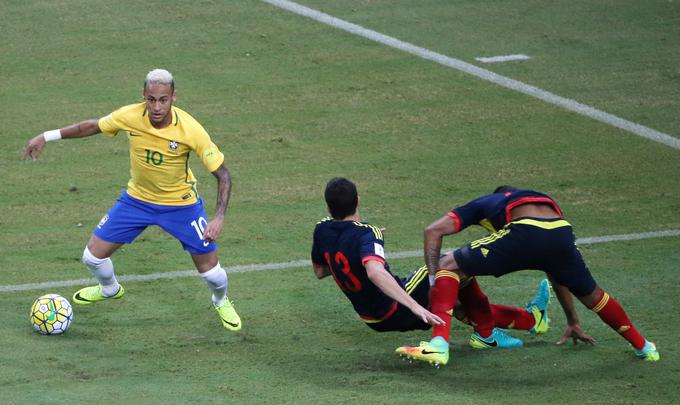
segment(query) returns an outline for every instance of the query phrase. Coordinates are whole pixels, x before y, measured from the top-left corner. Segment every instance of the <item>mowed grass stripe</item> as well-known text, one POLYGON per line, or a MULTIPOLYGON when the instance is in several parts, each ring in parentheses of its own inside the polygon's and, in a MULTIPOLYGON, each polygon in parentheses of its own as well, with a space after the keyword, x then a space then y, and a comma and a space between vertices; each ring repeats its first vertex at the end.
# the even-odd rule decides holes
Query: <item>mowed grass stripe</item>
POLYGON ((495 73, 468 63, 415 45, 360 26, 287 0, 261 0, 272 5, 325 24, 365 38, 443 65, 510 89, 591 118, 609 125, 619 128, 647 139, 655 141, 676 149, 680 150, 680 139, 650 128, 624 119, 570 99, 565 98, 541 89, 495 73))
MULTIPOLYGON (((658 238, 680 236, 680 230, 666 230, 660 231, 580 238, 575 242, 579 245, 583 245, 623 241, 631 241, 658 238)), ((93 282, 93 278, 78 279, 14 285, 0 285, 0 292, 5 293, 73 286, 87 285, 93 282)), ((271 270, 281 270, 311 266, 310 259, 302 259, 293 261, 258 264, 253 264, 224 267, 228 273, 236 273, 271 270)), ((121 282, 144 281, 150 281, 162 279, 171 279, 197 276, 196 270, 162 272, 140 275, 122 275, 117 277, 121 282)), ((387 254, 389 260, 418 257, 423 255, 422 250, 412 250, 387 254)))

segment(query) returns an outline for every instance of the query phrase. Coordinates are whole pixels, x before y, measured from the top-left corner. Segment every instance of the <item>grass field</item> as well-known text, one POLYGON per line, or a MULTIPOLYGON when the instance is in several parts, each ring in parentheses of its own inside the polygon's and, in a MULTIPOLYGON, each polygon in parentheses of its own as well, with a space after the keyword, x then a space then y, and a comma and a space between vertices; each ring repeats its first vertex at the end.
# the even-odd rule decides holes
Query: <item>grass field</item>
MULTIPOLYGON (((19 160, 24 146, 35 133, 107 114, 122 105, 140 100, 143 76, 154 67, 165 67, 177 76, 178 104, 199 120, 222 149, 234 178, 234 191, 219 252, 225 266, 307 259, 313 225, 326 214, 321 194, 327 179, 342 174, 359 184, 364 220, 387 228, 387 253, 421 248, 422 227, 452 208, 505 182, 553 194, 581 237, 680 229, 680 151, 423 59, 256 1, 10 1, 0 4, 3 38, 0 42, 0 126, 6 146, 0 152, 0 167, 6 184, 0 198, 0 286, 81 279, 89 276, 80 259, 85 241, 128 181, 127 140, 98 138, 50 143, 37 163, 19 160)), ((127 283, 124 300, 76 309, 74 325, 64 336, 44 337, 33 333, 27 318, 31 303, 40 294, 52 292, 70 297, 75 287, 0 292, 0 403, 394 403, 679 403, 674 386, 680 375, 677 347, 680 237, 588 245, 581 248, 598 282, 622 303, 639 329, 658 344, 663 360, 653 365, 636 361, 626 342, 602 324, 596 316, 579 307, 584 327, 599 340, 597 347, 555 347, 565 321, 559 310, 552 311, 553 329, 544 337, 526 336, 524 350, 474 353, 466 344, 469 329, 454 325, 452 359, 445 369, 403 364, 392 352, 396 346, 430 337, 428 333, 376 334, 361 324, 332 280, 317 281, 308 267, 230 275, 230 294, 244 320, 244 332, 228 334, 208 308, 208 291, 198 277, 127 283)), ((680 138, 680 3, 667 1, 444 1, 306 0, 300 4, 585 104, 680 138), (521 53, 532 56, 528 61, 484 65, 473 58, 521 53)), ((154 228, 114 256, 117 275, 147 274, 192 269, 191 260, 171 237, 154 228)), ((526 271, 499 279, 480 280, 493 302, 523 305, 531 296, 542 275, 526 271)), ((216 185, 195 158, 191 163, 210 213, 214 205, 216 185)), ((419 259, 390 260, 393 269, 403 276, 421 264, 419 259)), ((471 229, 446 241, 451 247, 483 234, 471 229)))

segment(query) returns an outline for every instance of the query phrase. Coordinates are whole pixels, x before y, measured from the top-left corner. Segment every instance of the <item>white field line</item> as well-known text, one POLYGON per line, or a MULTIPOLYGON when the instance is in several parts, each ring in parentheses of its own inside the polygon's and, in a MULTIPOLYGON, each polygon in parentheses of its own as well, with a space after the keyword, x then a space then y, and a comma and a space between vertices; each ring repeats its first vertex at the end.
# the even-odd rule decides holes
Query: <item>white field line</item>
POLYGON ((260 0, 272 5, 362 37, 412 54, 427 60, 430 60, 507 88, 530 96, 624 130, 644 138, 652 140, 680 150, 680 139, 602 111, 576 101, 562 97, 541 89, 478 67, 458 59, 452 58, 395 38, 377 32, 287 0, 260 0))
POLYGON ((474 59, 484 63, 495 63, 511 61, 525 60, 532 59, 528 56, 523 54, 514 54, 512 55, 507 55, 488 57, 478 57, 474 59))
MULTIPOLYGON (((658 238, 680 236, 680 229, 651 232, 580 238, 575 242, 579 245, 583 245, 622 241, 631 241, 658 238)), ((61 287, 76 286, 92 284, 94 280, 89 278, 58 281, 50 281, 38 283, 11 285, 0 285, 0 293, 7 293, 32 290, 46 290, 61 287)), ((292 261, 260 264, 255 264, 225 267, 227 273, 235 273, 270 270, 280 270, 305 267, 311 267, 310 258, 292 261)), ((162 279, 172 279, 198 276, 196 270, 162 272, 140 275, 122 275, 117 277, 121 282, 136 281, 150 281, 162 279)), ((387 255, 389 260, 420 257, 424 254, 421 250, 413 250, 392 253, 387 255)))

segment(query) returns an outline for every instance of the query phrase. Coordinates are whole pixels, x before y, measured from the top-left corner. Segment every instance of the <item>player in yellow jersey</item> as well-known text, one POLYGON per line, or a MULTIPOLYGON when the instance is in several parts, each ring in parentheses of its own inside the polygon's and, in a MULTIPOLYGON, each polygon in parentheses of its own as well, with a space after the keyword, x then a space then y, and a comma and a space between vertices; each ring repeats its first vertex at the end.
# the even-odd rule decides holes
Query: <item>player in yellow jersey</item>
POLYGON ((117 281, 110 256, 125 243, 130 243, 149 225, 158 225, 179 240, 185 250, 189 252, 198 271, 212 292, 212 301, 224 327, 230 330, 241 330, 241 320, 226 295, 228 282, 227 274, 219 263, 216 240, 223 229, 224 215, 230 199, 231 177, 223 155, 202 126, 189 114, 173 105, 176 99, 173 76, 166 70, 156 69, 148 73, 144 83, 143 102, 125 106, 102 118, 86 120, 60 129, 47 131, 31 139, 24 152, 24 159, 37 160, 47 142, 72 138, 80 138, 102 133, 110 137, 123 133, 127 136, 130 147, 131 176, 127 189, 96 227, 83 253, 83 262, 100 284, 84 288, 74 293, 73 300, 76 304, 87 304, 123 296, 125 290, 117 281), (208 221, 202 201, 196 190, 196 179, 188 166, 189 152, 194 152, 217 180, 218 193, 214 219, 208 221))

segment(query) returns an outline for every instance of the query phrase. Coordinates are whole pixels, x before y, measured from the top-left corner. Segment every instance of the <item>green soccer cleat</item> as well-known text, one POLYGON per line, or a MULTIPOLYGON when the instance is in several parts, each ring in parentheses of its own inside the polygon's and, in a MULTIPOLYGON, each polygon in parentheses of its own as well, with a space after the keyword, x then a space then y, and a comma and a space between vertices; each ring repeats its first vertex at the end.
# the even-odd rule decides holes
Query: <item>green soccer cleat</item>
POLYGON ((101 289, 101 285, 95 285, 97 286, 86 287, 79 290, 72 297, 75 304, 86 305, 101 301, 108 299, 119 299, 126 293, 122 285, 121 285, 118 291, 115 295, 111 296, 104 296, 101 289))
POLYGON ((470 346, 475 349, 511 348, 515 348, 524 346, 522 340, 513 337, 509 335, 500 328, 494 328, 490 336, 486 338, 482 337, 479 333, 476 332, 471 335, 469 342, 470 346))
POLYGON ((539 334, 546 333, 549 329, 549 322, 550 322, 547 309, 550 302, 550 284, 547 279, 543 279, 540 283, 536 294, 532 300, 527 306, 526 310, 534 316, 535 324, 529 331, 530 333, 539 334))
POLYGON ((442 337, 435 337, 429 342, 421 342, 418 347, 403 346, 396 349, 396 353, 405 359, 410 361, 415 360, 427 362, 433 365, 437 368, 448 363, 449 355, 449 345, 442 337))
POLYGON ((646 340, 643 348, 639 350, 635 349, 634 350, 637 357, 645 361, 656 361, 660 360, 660 355, 656 347, 655 343, 646 340))
POLYGON ((221 320, 224 327, 229 330, 233 331, 237 331, 241 329, 242 325, 241 320, 239 316, 236 312, 233 306, 233 303, 227 299, 222 305, 218 307, 213 304, 213 308, 215 309, 219 316, 221 320))

